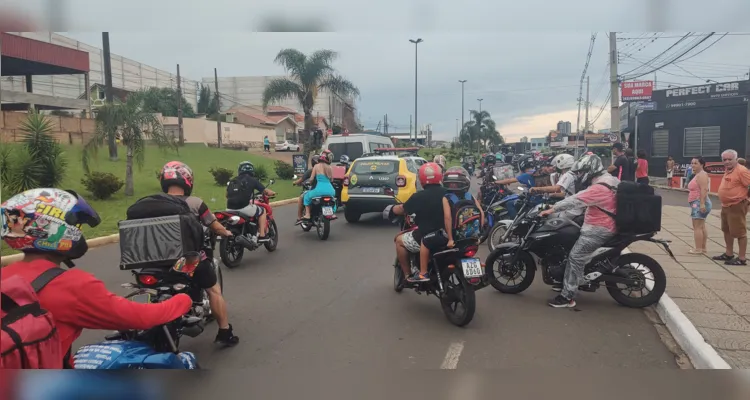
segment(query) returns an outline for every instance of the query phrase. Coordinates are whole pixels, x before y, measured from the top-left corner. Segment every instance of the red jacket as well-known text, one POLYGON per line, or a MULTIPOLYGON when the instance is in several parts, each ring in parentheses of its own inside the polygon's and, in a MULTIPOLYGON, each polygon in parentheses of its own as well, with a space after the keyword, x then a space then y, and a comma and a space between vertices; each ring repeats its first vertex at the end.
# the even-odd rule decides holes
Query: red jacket
MULTIPOLYGON (((156 304, 142 304, 133 302, 109 292, 103 283, 91 274, 77 269, 70 269, 50 282, 38 295, 41 306, 52 314, 59 333, 63 351, 68 351, 84 329, 116 330, 139 329, 147 329, 176 319, 187 312, 193 303, 187 294, 179 294, 167 301, 156 304)), ((47 260, 36 260, 32 262, 17 262, 2 268, 2 277, 18 275, 30 283, 44 271, 59 266, 47 260)))

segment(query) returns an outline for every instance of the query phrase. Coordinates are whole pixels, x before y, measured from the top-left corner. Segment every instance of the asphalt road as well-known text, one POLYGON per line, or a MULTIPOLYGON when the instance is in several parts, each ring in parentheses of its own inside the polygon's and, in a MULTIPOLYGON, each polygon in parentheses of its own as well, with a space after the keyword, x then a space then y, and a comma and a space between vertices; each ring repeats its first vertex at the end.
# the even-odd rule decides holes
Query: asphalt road
MULTIPOLYGON (((229 304, 230 319, 242 343, 231 349, 214 348, 215 323, 198 338, 184 338, 181 349, 195 352, 204 368, 220 369, 255 368, 316 370, 353 367, 435 369, 441 368, 474 369, 518 367, 645 368, 677 369, 674 358, 643 311, 618 306, 604 290, 595 294, 581 293, 577 311, 547 307, 546 300, 555 294, 539 280, 522 295, 503 295, 488 286, 477 293, 477 311, 473 321, 465 328, 455 327, 447 321, 436 298, 417 295, 409 289, 398 295, 392 288, 393 238, 398 228, 383 221, 378 214, 368 214, 357 224, 348 224, 342 217, 333 223, 329 241, 320 241, 314 232, 305 233, 293 225, 296 215, 294 205, 276 208, 277 223, 281 231, 277 252, 269 253, 263 248, 247 255, 239 268, 232 270, 224 268, 225 296, 229 304)), ((111 245, 93 249, 79 262, 78 268, 94 273, 114 292, 124 294, 119 284, 132 281, 131 274, 118 270, 119 248, 111 245)), ((107 332, 86 330, 74 347, 100 341, 107 332)), ((482 246, 481 257, 487 257, 486 246, 482 246)))

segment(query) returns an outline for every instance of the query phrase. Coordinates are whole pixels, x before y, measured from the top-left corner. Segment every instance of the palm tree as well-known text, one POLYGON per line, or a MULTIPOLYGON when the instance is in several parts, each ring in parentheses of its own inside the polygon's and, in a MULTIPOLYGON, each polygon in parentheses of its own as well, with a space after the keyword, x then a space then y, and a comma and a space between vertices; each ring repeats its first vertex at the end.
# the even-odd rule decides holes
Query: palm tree
POLYGON ((124 103, 118 104, 106 104, 97 110, 95 135, 84 147, 82 158, 83 169, 86 174, 91 173, 90 164, 91 156, 95 157, 99 148, 105 143, 110 136, 120 136, 126 148, 126 168, 125 195, 130 196, 134 195, 133 167, 134 160, 140 169, 143 164, 145 153, 146 142, 149 138, 161 148, 168 148, 177 149, 177 140, 173 137, 165 134, 161 121, 156 115, 149 112, 144 108, 144 92, 140 91, 130 95, 124 103))
POLYGON ((350 81, 337 74, 331 64, 339 56, 336 52, 329 50, 319 50, 307 55, 295 49, 282 49, 275 58, 276 63, 284 67, 290 77, 274 79, 268 84, 263 93, 262 105, 265 110, 269 104, 291 98, 296 99, 302 108, 304 115, 304 135, 305 151, 309 153, 315 150, 310 133, 314 127, 313 110, 316 98, 321 90, 346 98, 352 96, 359 96, 359 89, 350 81))
POLYGON ((468 134, 470 148, 475 142, 479 151, 480 142, 484 142, 485 148, 487 142, 491 136, 491 132, 495 132, 495 122, 492 120, 489 112, 485 111, 470 110, 470 116, 471 120, 466 123, 465 129, 468 134), (490 133, 484 133, 485 131, 490 133))

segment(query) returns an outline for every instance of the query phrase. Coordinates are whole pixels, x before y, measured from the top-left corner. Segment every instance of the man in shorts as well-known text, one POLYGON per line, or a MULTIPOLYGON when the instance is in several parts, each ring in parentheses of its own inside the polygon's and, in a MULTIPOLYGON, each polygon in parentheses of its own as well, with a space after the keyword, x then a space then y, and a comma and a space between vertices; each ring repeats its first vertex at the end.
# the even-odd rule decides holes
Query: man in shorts
POLYGON ((736 151, 729 149, 722 152, 722 160, 726 170, 717 193, 722 205, 721 216, 721 228, 724 235, 726 249, 724 254, 712 258, 723 262, 727 265, 747 265, 746 255, 747 245, 747 225, 746 218, 748 210, 748 186, 750 186, 750 171, 738 163, 738 155, 736 151), (734 239, 738 240, 739 258, 735 257, 733 250, 734 239))

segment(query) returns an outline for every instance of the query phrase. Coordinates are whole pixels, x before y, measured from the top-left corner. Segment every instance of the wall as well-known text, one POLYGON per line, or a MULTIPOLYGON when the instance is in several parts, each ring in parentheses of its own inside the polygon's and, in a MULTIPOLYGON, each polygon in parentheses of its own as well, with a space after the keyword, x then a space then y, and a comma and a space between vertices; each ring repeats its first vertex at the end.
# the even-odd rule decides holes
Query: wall
MULTIPOLYGON (((91 119, 85 119, 70 117, 47 116, 53 127, 52 132, 53 137, 61 143, 76 144, 82 144, 88 142, 95 132, 95 121, 91 119)), ((14 142, 20 141, 25 133, 21 129, 21 123, 26 119, 27 115, 25 112, 20 112, 2 111, 0 121, 0 141, 14 142)))
MULTIPOLYGON (((176 88, 177 78, 175 73, 158 69, 118 55, 111 53, 112 78, 114 87, 134 91, 144 88, 153 87, 171 87, 176 88)), ((90 81, 92 85, 96 83, 104 84, 102 50, 55 33, 47 32, 7 32, 15 35, 89 52, 90 74, 90 81)), ((78 98, 86 89, 83 75, 55 75, 53 76, 34 76, 32 80, 33 86, 33 93, 70 98, 78 98)), ((198 82, 187 79, 182 76, 182 89, 187 102, 197 109, 198 82)), ((2 89, 14 91, 25 92, 25 77, 2 77, 0 80, 2 89)))
MULTIPOLYGON (((274 129, 268 129, 253 127, 247 127, 240 124, 226 123, 222 122, 221 126, 222 130, 222 142, 227 144, 232 143, 240 143, 248 145, 252 147, 262 147, 263 138, 266 134, 272 139, 275 135, 274 129)), ((186 143, 217 143, 217 125, 216 121, 204 119, 183 118, 183 131, 186 143)), ((177 136, 177 117, 161 117, 166 130, 177 136)))

